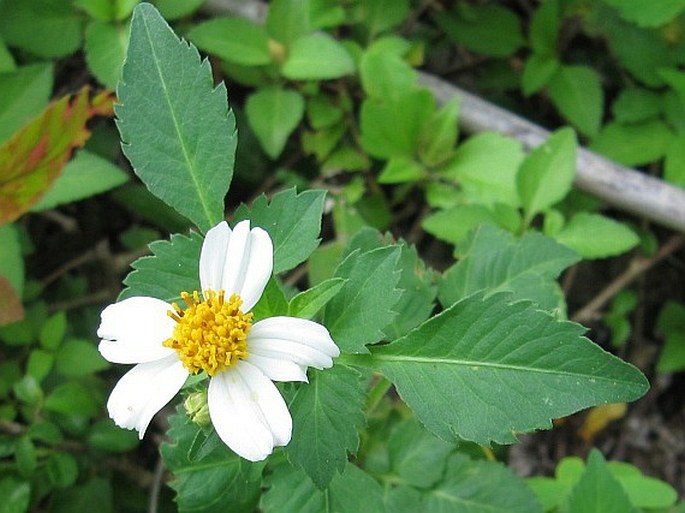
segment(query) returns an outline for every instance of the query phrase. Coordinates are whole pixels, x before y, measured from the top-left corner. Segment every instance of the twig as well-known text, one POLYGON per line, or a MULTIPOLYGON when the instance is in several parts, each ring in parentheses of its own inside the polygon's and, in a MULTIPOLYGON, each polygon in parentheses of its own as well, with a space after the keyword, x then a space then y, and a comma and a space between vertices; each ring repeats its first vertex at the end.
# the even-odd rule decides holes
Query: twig
POLYGON ((108 244, 106 240, 101 240, 91 249, 79 255, 66 263, 42 280, 44 286, 47 286, 71 270, 92 261, 104 259, 108 256, 108 244))
POLYGON ((150 498, 149 502, 148 513, 157 513, 160 493, 163 480, 164 479, 165 469, 163 458, 160 456, 158 459, 155 467, 153 479, 150 490, 150 498))
POLYGON ((625 271, 615 279, 587 304, 572 316, 572 320, 581 323, 596 319, 599 315, 599 310, 618 293, 633 281, 656 264, 683 246, 685 242, 685 236, 681 235, 675 235, 668 240, 660 249, 656 255, 650 258, 643 257, 634 259, 625 271))
MULTIPOLYGON (((578 188, 594 195, 612 206, 680 231, 685 231, 685 190, 668 184, 658 179, 620 165, 585 149, 581 148, 578 153, 577 170, 575 184, 578 188)), ((506 110, 461 89, 446 81, 425 72, 419 72, 420 83, 432 91, 439 103, 443 103, 454 97, 460 97, 460 123, 466 132, 496 131, 518 139, 527 148, 533 148, 544 142, 550 133, 546 130, 506 110)), ((208 0, 204 7, 205 11, 214 14, 234 14, 243 16, 259 23, 264 21, 267 4, 258 0, 208 0)))

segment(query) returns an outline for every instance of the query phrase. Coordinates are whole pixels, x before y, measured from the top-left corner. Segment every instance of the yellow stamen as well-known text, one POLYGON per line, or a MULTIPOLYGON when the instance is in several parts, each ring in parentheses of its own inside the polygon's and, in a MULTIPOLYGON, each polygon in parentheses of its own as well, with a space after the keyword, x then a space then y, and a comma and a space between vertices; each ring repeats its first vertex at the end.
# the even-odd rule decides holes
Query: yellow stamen
POLYGON ((226 302, 223 289, 217 293, 211 289, 202 293, 202 299, 196 290, 192 295, 184 291, 181 296, 187 307, 184 311, 176 303, 172 303, 173 309, 167 312, 177 323, 172 337, 163 342, 164 346, 176 349, 181 361, 192 375, 204 370, 211 376, 225 368, 231 366, 248 355, 247 348, 247 335, 252 325, 252 313, 243 313, 240 309, 243 300, 235 293, 226 302))

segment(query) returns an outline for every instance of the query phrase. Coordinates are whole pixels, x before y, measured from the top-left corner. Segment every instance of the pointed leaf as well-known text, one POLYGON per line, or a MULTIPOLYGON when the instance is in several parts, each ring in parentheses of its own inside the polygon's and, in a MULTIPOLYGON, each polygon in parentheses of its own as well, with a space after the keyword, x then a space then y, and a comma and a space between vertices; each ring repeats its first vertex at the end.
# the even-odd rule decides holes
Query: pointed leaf
POLYGON ((84 50, 88 66, 99 82, 109 88, 115 88, 120 77, 123 64, 128 46, 129 36, 129 25, 115 25, 101 21, 92 21, 86 29, 84 50))
POLYGON ((229 511, 237 513, 249 513, 253 512, 259 498, 263 463, 251 463, 235 455, 220 440, 213 430, 207 434, 198 426, 190 422, 182 406, 178 406, 176 414, 169 417, 170 425, 169 436, 172 440, 161 445, 161 452, 167 467, 175 475, 170 486, 175 490, 179 513, 229 511))
POLYGON ((135 296, 145 296, 154 297, 169 302, 179 300, 181 291, 187 291, 191 293, 195 290, 200 290, 198 264, 200 251, 203 239, 198 233, 191 232, 190 237, 177 234, 172 236, 170 241, 157 241, 148 245, 153 255, 140 258, 132 263, 133 271, 125 278, 124 283, 127 287, 120 293, 119 300, 135 296))
POLYGON ((530 232, 518 240, 508 233, 491 225, 484 225, 474 231, 461 248, 462 256, 458 263, 447 270, 439 286, 439 297, 442 304, 448 306, 478 291, 484 291, 488 294, 505 291, 513 293, 516 299, 525 299, 533 301, 547 311, 559 306, 559 292, 555 280, 564 269, 578 261, 579 257, 575 252, 557 243, 553 239, 536 233, 530 232))
POLYGON ((117 90, 120 104, 115 108, 124 151, 136 173, 153 193, 205 231, 223 219, 224 201, 232 176, 236 144, 235 119, 227 104, 226 90, 223 83, 214 89, 210 65, 207 60, 201 61, 196 48, 178 38, 152 5, 143 2, 136 7, 132 20, 130 41, 122 79, 117 90))
POLYGON ((290 47, 288 57, 281 70, 284 77, 293 80, 321 80, 338 78, 353 73, 355 69, 354 61, 344 46, 330 35, 323 33, 315 33, 298 38, 290 47))
POLYGON ((549 81, 549 94, 554 104, 562 115, 582 134, 593 137, 597 134, 601 121, 604 100, 600 77, 594 69, 584 66, 566 66, 560 65, 549 81))
POLYGON ((106 93, 102 93, 90 100, 88 87, 84 87, 73 99, 67 96, 47 107, 42 114, 28 124, 0 147, 0 223, 9 222, 17 218, 38 201, 59 175, 74 149, 83 145, 90 135, 85 126, 88 119, 97 114, 105 115, 111 113, 111 97, 106 93))
POLYGON ((249 96, 246 105, 246 111, 248 123, 257 137, 263 149, 272 159, 276 159, 281 153, 290 135, 297 127, 302 119, 304 112, 304 99, 299 92, 278 87, 267 87, 259 90, 249 96))
POLYGON ((337 295, 328 304, 324 312, 324 322, 342 352, 361 353, 367 352, 366 345, 381 341, 384 336, 382 329, 390 323, 396 316, 394 308, 401 296, 401 291, 396 289, 400 274, 395 270, 400 254, 400 248, 396 246, 389 246, 363 253, 356 251, 350 254, 336 269, 335 276, 348 280, 337 295))
POLYGON ((238 64, 248 66, 255 66, 268 64, 271 60, 269 49, 269 40, 264 28, 244 18, 236 17, 221 17, 212 19, 196 26, 189 32, 187 38, 204 51, 216 55, 222 59, 238 64))
POLYGON ((260 196, 253 202, 251 207, 241 205, 235 212, 235 222, 249 218, 252 226, 260 226, 268 232, 273 242, 274 248, 274 275, 291 269, 307 259, 310 254, 316 249, 320 241, 319 237, 325 192, 320 190, 310 190, 297 194, 296 189, 292 188, 276 193, 269 203, 265 195, 260 196))
POLYGON ((372 363, 394 383, 400 395, 429 430, 447 441, 459 437, 482 444, 516 442, 516 433, 551 427, 551 420, 594 405, 635 400, 647 392, 648 383, 640 371, 603 350, 582 336, 583 326, 559 321, 525 301, 510 303, 511 295, 497 294, 485 299, 480 295, 471 296, 457 303, 399 340, 372 350, 372 363))
POLYGON ((554 236, 557 241, 575 250, 585 259, 604 258, 621 254, 636 246, 639 242, 639 238, 635 232, 626 225, 604 216, 585 212, 580 212, 572 217, 570 221, 554 236), (589 232, 592 236, 588 237, 589 232))
POLYGON ((322 282, 307 290, 299 293, 291 299, 288 305, 288 315, 290 316, 311 319, 334 297, 346 282, 347 280, 340 278, 332 278, 322 282))
POLYGON ((293 419, 293 437, 286 449, 289 459, 296 467, 301 467, 319 489, 325 489, 338 473, 342 473, 347 465, 348 453, 355 453, 359 443, 358 430, 364 422, 363 410, 365 397, 365 386, 358 371, 337 363, 333 368, 322 371, 310 370, 310 383, 299 387, 289 402, 289 406, 293 419))

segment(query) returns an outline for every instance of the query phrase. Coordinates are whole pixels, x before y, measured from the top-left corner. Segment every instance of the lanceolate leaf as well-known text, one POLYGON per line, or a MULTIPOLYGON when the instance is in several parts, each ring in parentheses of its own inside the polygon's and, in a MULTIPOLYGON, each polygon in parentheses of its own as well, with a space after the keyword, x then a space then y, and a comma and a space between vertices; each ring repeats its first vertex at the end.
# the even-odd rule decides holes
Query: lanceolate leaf
POLYGON ((445 440, 453 440, 455 436, 481 443, 512 443, 516 441, 516 433, 551 427, 551 420, 594 405, 635 400, 647 391, 648 383, 640 371, 603 350, 582 336, 583 327, 574 323, 559 321, 525 301, 510 303, 511 295, 497 294, 485 299, 480 295, 471 296, 457 303, 404 337, 385 346, 372 348, 371 363, 394 383, 400 395, 427 428, 445 440))
POLYGON ((181 291, 187 291, 191 293, 195 290, 200 290, 199 279, 199 255, 202 243, 202 237, 196 233, 192 232, 189 238, 183 235, 173 235, 170 241, 156 241, 149 245, 153 255, 140 258, 131 264, 134 270, 125 278, 124 283, 127 287, 119 296, 120 300, 135 296, 147 296, 154 297, 167 301, 178 301, 181 291))
POLYGON ((49 106, 36 118, 18 132, 0 147, 0 224, 13 221, 35 204, 59 175, 64 165, 68 160, 74 148, 82 146, 91 134, 85 126, 87 120, 97 114, 106 115, 111 113, 111 98, 104 92, 90 100, 88 87, 81 90, 73 99, 67 96, 49 106))
POLYGON ((358 371, 342 365, 337 365, 330 369, 323 371, 309 371, 310 383, 299 387, 289 403, 289 408, 293 417, 293 437, 286 449, 290 461, 295 465, 302 468, 318 488, 325 489, 337 473, 342 473, 346 466, 349 452, 356 452, 359 441, 358 429, 364 422, 363 408, 365 397, 365 388, 358 371))
POLYGON ((201 62, 196 48, 178 38, 152 5, 144 3, 136 7, 132 21, 130 41, 122 79, 117 90, 121 104, 115 107, 124 150, 134 169, 150 191, 196 224, 203 232, 223 219, 224 201, 232 176, 236 144, 235 119, 227 104, 226 90, 223 83, 214 89, 210 65, 207 60, 201 62))
POLYGON ((289 270, 306 260, 319 244, 319 238, 325 191, 319 190, 310 190, 297 194, 295 189, 291 188, 278 193, 268 202, 266 196, 262 195, 256 199, 250 207, 242 205, 238 208, 235 214, 235 222, 248 218, 253 226, 260 226, 268 232, 274 244, 274 274, 289 270))
POLYGON ((170 417, 171 428, 168 432, 172 442, 163 444, 161 450, 166 466, 175 475, 171 485, 177 492, 176 499, 180 513, 191 513, 225 511, 240 513, 249 513, 254 511, 260 492, 263 463, 251 463, 235 455, 221 442, 213 431, 208 435, 197 426, 189 422, 182 407, 178 407, 179 413, 170 417))

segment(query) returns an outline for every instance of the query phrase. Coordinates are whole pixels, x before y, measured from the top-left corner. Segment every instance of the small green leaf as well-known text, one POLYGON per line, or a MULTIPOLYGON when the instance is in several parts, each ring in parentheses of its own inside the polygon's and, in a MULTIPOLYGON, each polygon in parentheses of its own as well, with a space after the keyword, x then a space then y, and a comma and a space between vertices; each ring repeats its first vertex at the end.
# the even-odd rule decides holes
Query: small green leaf
POLYGON ((559 16, 560 12, 558 0, 544 0, 535 11, 531 19, 529 30, 529 38, 531 47, 535 55, 547 57, 554 57, 557 52, 557 42, 559 27, 559 16))
POLYGON ((307 290, 299 293, 291 299, 288 305, 288 316, 297 317, 308 319, 314 318, 319 311, 333 298, 347 281, 342 278, 332 278, 322 282, 307 290))
POLYGON ((685 369, 685 306, 679 303, 669 301, 661 309, 657 322, 657 328, 659 333, 664 336, 665 340, 657 365, 657 370, 661 373, 677 372, 685 369))
POLYGON ((424 511, 461 511, 468 513, 542 513, 542 509, 536 498, 522 479, 498 462, 471 460, 465 454, 453 454, 449 461, 445 479, 427 494, 423 505, 424 511), (454 509, 457 504, 459 509, 454 509))
POLYGON ((605 125, 590 146, 591 149, 626 166, 639 166, 654 162, 662 158, 674 139, 674 135, 665 123, 655 120, 645 122, 628 124, 613 122, 605 125))
POLYGON ((359 372, 351 368, 337 364, 333 368, 322 371, 311 370, 309 374, 310 382, 299 387, 288 403, 293 419, 293 437, 286 449, 290 462, 303 469, 319 489, 325 489, 338 473, 342 473, 346 467, 348 459, 348 452, 355 453, 359 443, 358 430, 364 422, 363 408, 365 397, 365 388, 359 372))
POLYGON ((323 33, 315 33, 298 38, 289 49, 288 57, 283 66, 281 71, 284 77, 293 80, 322 80, 339 78, 346 75, 351 74, 355 71, 355 65, 350 55, 342 44, 327 34, 323 33))
POLYGON ((612 476, 602 455, 598 450, 593 449, 588 459, 588 464, 581 478, 573 489, 568 500, 568 513, 638 513, 637 509, 633 506, 618 481, 612 476))
POLYGON ((236 140, 234 115, 227 105, 226 90, 223 84, 215 88, 208 60, 201 62, 197 50, 178 38, 152 5, 143 3, 136 7, 132 20, 130 41, 122 79, 117 91, 120 103, 116 109, 124 152, 131 162, 136 173, 154 194, 192 221, 204 232, 223 219, 224 199, 232 177, 236 140))
POLYGON ((268 232, 274 244, 274 274, 278 274, 293 268, 305 260, 319 244, 320 240, 321 221, 324 203, 325 191, 319 190, 308 190, 299 194, 292 188, 276 193, 269 203, 264 195, 257 198, 250 207, 242 205, 235 211, 235 222, 249 218, 252 226, 260 226, 268 232))
POLYGON ((271 158, 275 159, 281 154, 289 136, 297 127, 302 119, 304 112, 304 99, 298 91, 284 89, 280 87, 268 87, 260 89, 249 96, 245 105, 248 123, 257 137, 262 147, 271 158))
POLYGON ((266 28, 270 36, 286 46, 290 46, 295 41, 311 32, 310 15, 310 8, 311 0, 272 0, 269 4, 266 21, 266 28))
POLYGON ((369 39, 373 39, 375 35, 380 33, 399 24, 406 19, 409 9, 409 0, 366 0, 360 3, 360 19, 368 29, 369 35, 369 39))
POLYGON ((182 291, 192 292, 200 289, 199 278, 199 256, 203 237, 192 231, 189 237, 177 234, 172 236, 170 241, 156 241, 149 245, 152 255, 139 258, 131 264, 133 271, 123 280, 126 287, 119 296, 119 300, 135 296, 146 296, 158 298, 169 302, 180 300, 180 295, 182 291))
MULTIPOLYGON (((527 59, 521 79, 523 94, 528 97, 544 88, 556 73, 560 64, 556 57, 540 56, 542 55, 534 54, 527 59)), ((546 2, 542 5, 545 5, 552 2, 546 2)))
POLYGON ((36 449, 33 443, 28 436, 22 436, 15 442, 15 460, 19 474, 23 477, 30 478, 35 472, 37 465, 37 460, 36 449))
POLYGON ((288 302, 281 287, 276 279, 272 277, 268 282, 258 302, 254 307, 252 311, 254 315, 254 321, 256 321, 270 317, 279 316, 288 314, 288 302))
POLYGON ((651 2, 646 4, 640 0, 602 0, 606 3, 617 9, 622 17, 640 27, 659 27, 666 24, 680 14, 685 8, 685 0, 662 0, 658 2, 651 2))
POLYGON ((375 479, 351 463, 346 464, 344 473, 335 477, 326 490, 318 490, 305 473, 284 462, 275 467, 267 482, 268 490, 263 496, 260 504, 261 510, 265 513, 295 512, 302 513, 358 513, 362 512, 385 513, 382 496, 384 491, 375 479))
POLYGON ((50 455, 47 461, 46 469, 48 478, 51 484, 58 488, 67 488, 72 486, 78 477, 79 473, 78 465, 75 458, 70 454, 63 452, 57 452, 50 455))
POLYGON ((41 328, 39 340, 42 347, 51 350, 55 350, 61 343, 66 333, 67 327, 67 320, 65 312, 61 311, 54 314, 48 318, 41 328))
POLYGON ((668 145, 665 156, 664 171, 664 179, 685 189, 685 134, 681 134, 672 138, 671 143, 668 145))
POLYGON ((23 293, 25 276, 24 275, 24 263, 19 236, 19 231, 16 225, 10 224, 0 226, 0 275, 6 278, 16 293, 20 295, 23 293))
POLYGON ((497 294, 484 299, 481 295, 469 296, 427 321, 404 337, 389 344, 372 348, 371 364, 393 382, 400 396, 429 430, 447 442, 459 437, 481 444, 516 442, 515 434, 551 427, 551 420, 594 405, 634 400, 646 393, 649 384, 639 370, 603 350, 582 336, 583 328, 576 324, 556 320, 527 301, 510 302, 511 295, 497 294))
POLYGON ((440 210, 428 216, 423 220, 422 225, 424 230, 439 239, 454 245, 459 245, 473 229, 482 224, 496 224, 496 220, 493 212, 488 208, 481 204, 475 204, 471 205, 460 205, 443 210, 440 210))
POLYGON ((78 382, 70 381, 56 387, 51 393, 47 395, 43 404, 46 410, 67 415, 73 415, 91 417, 97 415, 100 410, 100 398, 95 396, 95 392, 92 388, 78 382))
POLYGON ((368 96, 391 101, 396 101, 404 94, 416 89, 417 75, 410 65, 399 56, 392 52, 366 51, 360 60, 359 69, 362 86, 368 96))
MULTIPOLYGON (((154 2, 162 15, 167 20, 175 20, 189 15, 196 11, 206 0, 155 0, 154 2)), ((131 3, 137 0, 124 0, 131 3)))
POLYGON ((369 351, 365 346, 382 340, 384 336, 382 329, 392 321, 397 314, 392 310, 402 295, 396 287, 400 277, 396 267, 401 251, 398 246, 389 246, 362 253, 358 251, 352 252, 339 264, 334 276, 348 280, 339 292, 326 306, 324 313, 324 323, 329 329, 334 340, 343 352, 362 353, 369 351))
POLYGON ((517 188, 528 222, 538 213, 553 205, 565 197, 570 190, 576 172, 576 153, 577 143, 574 131, 569 128, 562 128, 553 133, 545 143, 535 149, 529 154, 520 167, 517 179, 517 188))
POLYGON ((56 370, 64 376, 87 376, 105 369, 109 367, 109 363, 102 357, 93 343, 86 340, 76 339, 69 339, 62 344, 57 353, 55 362, 56 370))
POLYGON ((93 21, 86 27, 84 48, 87 63, 89 68, 100 83, 110 88, 115 88, 120 77, 128 46, 129 28, 128 24, 121 26, 99 21, 93 21))
POLYGON ((268 64, 271 60, 268 43, 268 37, 264 28, 244 18, 238 17, 221 17, 212 19, 195 26, 188 34, 188 39, 204 51, 215 55, 230 62, 247 66, 256 66, 268 64))
POLYGON ((458 134, 457 123, 459 108, 459 102, 457 98, 454 98, 433 114, 424 124, 421 128, 418 138, 418 154, 424 163, 430 166, 436 166, 442 163, 452 156, 457 139, 458 134))
POLYGON ((41 211, 53 208, 59 205, 76 201, 104 192, 123 184, 129 180, 129 176, 117 166, 105 159, 95 154, 82 149, 77 154, 74 159, 67 164, 62 172, 45 194, 30 210, 35 211, 41 211))
POLYGON ((132 450, 140 443, 136 431, 123 429, 115 425, 110 419, 98 421, 91 428, 88 437, 88 444, 95 449, 116 453, 125 452, 132 450))
POLYGON ((395 184, 420 181, 428 176, 426 169, 418 162, 412 159, 401 157, 391 157, 383 168, 378 177, 378 182, 384 184, 395 184))
POLYGON ((649 120, 658 116, 662 108, 663 104, 662 96, 650 90, 636 87, 624 89, 612 105, 612 110, 615 120, 621 123, 635 123, 649 120))
POLYGON ((603 92, 599 75, 594 69, 584 66, 573 66, 561 65, 549 82, 549 94, 554 104, 561 114, 580 132, 593 138, 599 130, 603 109, 603 92))
POLYGON ((31 496, 31 490, 29 482, 19 480, 11 476, 0 478, 0 497, 4 497, 0 504, 0 513, 27 513, 31 496))
POLYGON ((571 220, 553 237, 559 242, 571 248, 586 259, 604 258, 621 254, 636 246, 639 242, 639 238, 636 233, 627 226, 602 215, 583 212, 574 215, 571 220), (590 232, 592 236, 588 236, 590 232))
POLYGON ((39 383, 45 379, 52 369, 55 359, 54 355, 50 352, 40 349, 35 349, 30 352, 27 364, 27 374, 33 377, 39 383))

